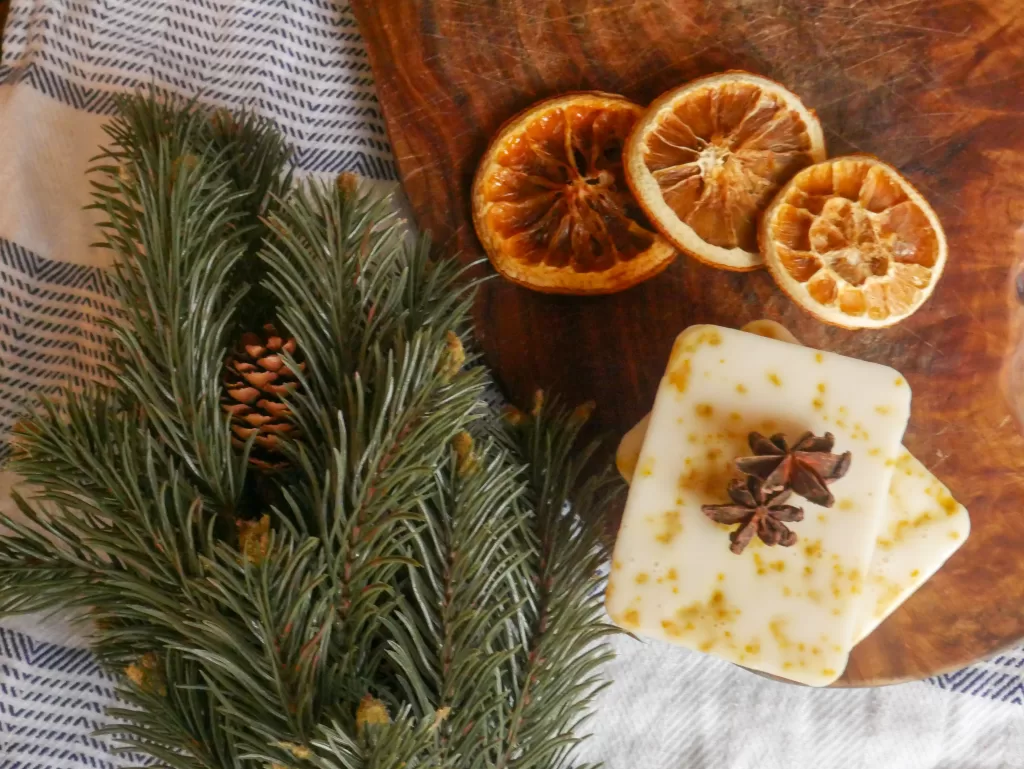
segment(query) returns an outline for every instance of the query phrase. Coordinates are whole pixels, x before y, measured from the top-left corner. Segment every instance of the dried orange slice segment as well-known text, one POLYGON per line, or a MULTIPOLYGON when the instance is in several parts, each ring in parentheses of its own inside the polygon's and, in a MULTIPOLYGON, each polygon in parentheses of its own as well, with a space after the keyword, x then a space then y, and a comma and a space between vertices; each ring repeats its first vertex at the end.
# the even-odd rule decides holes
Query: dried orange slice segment
POLYGON ((777 283, 796 303, 821 320, 847 329, 888 327, 910 316, 929 298, 944 269, 948 248, 939 218, 924 198, 896 169, 872 157, 857 155, 833 159, 802 170, 782 189, 766 211, 760 231, 762 252, 777 283))
POLYGON ((633 130, 626 147, 626 176, 633 193, 655 226, 674 246, 713 266, 738 271, 752 270, 764 265, 757 244, 757 221, 780 187, 799 170, 827 157, 821 127, 814 113, 805 107, 797 96, 770 79, 748 73, 733 71, 699 79, 659 96, 633 130))
POLYGON ((511 119, 494 138, 479 165, 472 190, 473 221, 478 235, 494 267, 509 280, 541 292, 572 294, 597 294, 617 292, 655 275, 672 261, 676 252, 651 226, 627 189, 622 168, 622 150, 628 133, 644 109, 620 96, 596 92, 571 93, 540 102, 511 119))

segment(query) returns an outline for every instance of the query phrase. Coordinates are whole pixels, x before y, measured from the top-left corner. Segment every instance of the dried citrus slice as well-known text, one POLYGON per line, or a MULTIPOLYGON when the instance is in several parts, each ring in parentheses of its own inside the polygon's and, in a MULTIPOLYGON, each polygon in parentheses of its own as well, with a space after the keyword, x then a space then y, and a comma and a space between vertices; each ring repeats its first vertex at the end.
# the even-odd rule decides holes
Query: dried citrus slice
POLYGON ((652 222, 676 247, 713 266, 740 271, 756 269, 764 264, 757 245, 757 220, 781 185, 800 169, 826 158, 824 139, 817 117, 792 93, 769 79, 748 73, 732 71, 699 79, 659 96, 633 130, 626 147, 626 176, 632 191, 652 222))
POLYGON ((930 296, 943 270, 948 250, 945 235, 935 212, 920 193, 894 168, 872 157, 855 155, 833 159, 802 170, 781 190, 764 214, 760 234, 762 252, 777 283, 795 302, 821 320, 846 328, 877 328, 891 326, 915 312, 930 296))
POLYGON ((477 170, 472 193, 473 220, 479 237, 495 268, 508 279, 532 289, 550 293, 595 294, 616 292, 649 278, 667 266, 675 256, 674 248, 657 234, 631 196, 623 177, 622 148, 630 130, 644 109, 620 96, 596 92, 568 94, 542 101, 509 120, 492 141, 477 170))

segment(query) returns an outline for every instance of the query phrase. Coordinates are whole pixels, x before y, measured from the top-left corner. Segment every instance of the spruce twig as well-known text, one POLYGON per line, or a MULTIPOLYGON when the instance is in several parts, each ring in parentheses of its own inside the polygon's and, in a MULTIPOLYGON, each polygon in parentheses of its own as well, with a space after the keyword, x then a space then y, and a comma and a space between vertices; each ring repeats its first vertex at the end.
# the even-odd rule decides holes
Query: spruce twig
POLYGON ((520 630, 522 642, 507 674, 514 701, 496 767, 563 766, 579 738, 576 731, 586 716, 588 705, 603 686, 598 669, 611 655, 603 639, 617 630, 603 622, 600 592, 603 582, 600 569, 607 557, 602 536, 604 515, 618 486, 611 474, 585 475, 598 446, 594 443, 582 451, 574 450, 580 430, 590 415, 589 404, 569 412, 556 402, 548 404, 539 392, 531 415, 514 412, 508 423, 512 438, 518 443, 525 465, 528 498, 534 511, 533 526, 539 551, 534 566, 534 590, 520 630))

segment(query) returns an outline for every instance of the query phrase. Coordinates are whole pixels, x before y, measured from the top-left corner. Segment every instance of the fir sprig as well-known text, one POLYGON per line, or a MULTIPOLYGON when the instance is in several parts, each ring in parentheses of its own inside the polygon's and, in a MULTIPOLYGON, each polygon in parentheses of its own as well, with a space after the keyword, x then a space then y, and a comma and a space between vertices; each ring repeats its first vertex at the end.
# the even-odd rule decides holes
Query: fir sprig
POLYGON ((442 727, 441 751, 444 758, 460 758, 459 767, 490 767, 501 746, 499 737, 508 719, 508 693, 502 683, 503 672, 515 654, 517 645, 507 632, 526 607, 525 582, 530 577, 526 565, 531 556, 529 514, 521 501, 524 491, 518 461, 491 446, 475 450, 468 435, 455 445, 447 472, 436 473, 434 493, 425 500, 424 525, 416 538, 417 567, 409 570, 402 610, 391 629, 390 654, 401 675, 397 676, 404 699, 416 703, 419 713, 450 712, 442 727))
POLYGON ((149 94, 123 99, 94 173, 95 207, 105 213, 103 244, 115 254, 114 285, 128 322, 113 325, 111 384, 86 388, 27 416, 18 429, 14 467, 32 485, 16 499, 20 516, 0 516, 0 614, 57 609, 83 609, 93 620, 92 645, 104 666, 120 675, 127 708, 111 711, 123 722, 114 728, 126 748, 177 769, 253 767, 343 769, 565 767, 607 651, 599 607, 602 510, 610 489, 604 478, 586 473, 590 453, 574 448, 584 413, 541 407, 506 424, 483 397, 487 376, 465 349, 473 287, 455 260, 434 258, 428 241, 410 242, 384 199, 360 193, 353 177, 292 185, 288 146, 270 122, 149 94), (280 437, 289 470, 257 478, 244 449, 236 449, 220 403, 224 358, 239 332, 271 320, 296 340, 297 355, 281 354, 298 379, 298 390, 286 398, 295 430, 280 437))
POLYGON ((589 417, 591 403, 570 411, 538 394, 530 415, 512 411, 507 424, 525 462, 527 498, 533 510, 537 550, 531 572, 533 589, 517 630, 522 640, 505 677, 514 703, 496 767, 539 767, 564 765, 579 738, 578 730, 592 700, 603 686, 599 670, 612 654, 602 641, 616 629, 602 621, 603 611, 600 598, 601 568, 607 557, 604 539, 604 518, 619 485, 610 473, 593 473, 592 464, 598 446, 594 442, 581 451, 576 448, 579 432, 589 417))

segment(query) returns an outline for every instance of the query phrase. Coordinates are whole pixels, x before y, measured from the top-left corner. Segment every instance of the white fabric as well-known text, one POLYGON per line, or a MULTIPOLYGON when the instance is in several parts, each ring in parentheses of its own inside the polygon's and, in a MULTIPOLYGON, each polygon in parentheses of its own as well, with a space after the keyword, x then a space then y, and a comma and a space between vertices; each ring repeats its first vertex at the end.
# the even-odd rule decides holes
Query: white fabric
POLYGON ((595 716, 588 724, 594 735, 580 747, 579 757, 619 769, 846 769, 1006 769, 1024 766, 1024 715, 1021 711, 1019 677, 1016 702, 955 693, 932 683, 920 682, 876 689, 828 690, 800 687, 759 677, 730 664, 657 641, 642 642, 623 636, 614 641, 618 657, 606 669, 614 684, 599 695, 595 716))
POLYGON ((0 90, 0 133, 5 151, 0 152, 0 186, 9 204, 0 207, 0 235, 38 254, 53 255, 63 262, 95 266, 107 266, 110 252, 89 246, 97 239, 95 225, 100 217, 98 212, 83 210, 88 200, 85 173, 105 137, 101 129, 107 118, 73 109, 34 89, 15 86, 2 86, 0 90))
MULTIPOLYGON (((9 428, 36 393, 53 393, 64 382, 96 375, 104 344, 96 321, 115 312, 102 274, 109 255, 88 245, 95 240, 84 171, 103 138, 99 128, 113 110, 110 94, 150 83, 219 104, 250 107, 278 121, 297 148, 302 172, 331 174, 351 169, 387 184, 395 177, 364 49, 347 6, 340 0, 127 0, 13 0, 0 63, 0 389, 0 458, 9 428)), ((588 727, 596 735, 581 747, 580 759, 603 760, 610 769, 791 769, 810 766, 816 769, 989 769, 1024 766, 1024 653, 1017 651, 969 669, 921 683, 876 690, 821 691, 780 684, 685 650, 623 638, 614 640, 620 657, 607 670, 613 684, 600 697, 588 727)), ((0 769, 102 769, 138 764, 140 757, 114 757, 111 738, 94 739, 90 732, 107 722, 102 709, 114 702, 112 681, 99 670, 76 629, 63 618, 30 617, 0 621, 0 769)), ((0 506, 10 509, 11 474, 0 472, 0 506)))

